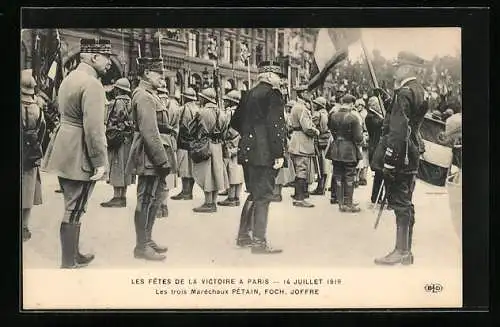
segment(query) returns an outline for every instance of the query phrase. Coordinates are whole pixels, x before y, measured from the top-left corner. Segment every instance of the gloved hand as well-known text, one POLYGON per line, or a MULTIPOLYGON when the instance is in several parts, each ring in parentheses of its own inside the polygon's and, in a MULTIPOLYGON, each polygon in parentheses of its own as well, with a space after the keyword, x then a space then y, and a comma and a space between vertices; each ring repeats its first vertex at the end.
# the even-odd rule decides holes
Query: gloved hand
POLYGON ((392 182, 395 180, 395 171, 394 167, 384 164, 383 173, 385 181, 392 182))
POLYGON ((157 167, 156 170, 157 174, 162 178, 164 178, 170 173, 171 169, 172 168, 168 167, 163 166, 161 167, 157 167))

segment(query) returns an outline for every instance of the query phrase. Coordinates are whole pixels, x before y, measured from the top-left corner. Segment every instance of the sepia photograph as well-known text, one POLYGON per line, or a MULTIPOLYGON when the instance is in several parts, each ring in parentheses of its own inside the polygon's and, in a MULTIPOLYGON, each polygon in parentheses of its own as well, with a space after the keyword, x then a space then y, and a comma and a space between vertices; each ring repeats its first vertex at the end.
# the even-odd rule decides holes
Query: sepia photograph
POLYGON ((130 28, 124 20, 122 28, 20 28, 21 168, 21 220, 22 310, 111 309, 444 308, 462 308, 462 31, 460 27, 323 27, 179 28, 174 26, 130 28))

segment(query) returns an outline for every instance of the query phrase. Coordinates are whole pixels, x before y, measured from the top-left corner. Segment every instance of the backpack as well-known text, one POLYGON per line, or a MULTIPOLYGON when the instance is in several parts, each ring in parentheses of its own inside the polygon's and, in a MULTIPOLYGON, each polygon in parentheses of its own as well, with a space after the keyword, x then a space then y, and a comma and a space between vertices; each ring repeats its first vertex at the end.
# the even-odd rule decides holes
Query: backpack
POLYGON ((22 162, 24 170, 28 170, 40 166, 41 160, 43 156, 42 147, 41 143, 39 139, 39 134, 42 121, 42 111, 39 107, 39 117, 36 124, 35 128, 28 128, 28 108, 26 105, 25 110, 25 119, 23 123, 22 140, 22 146, 23 144, 22 152, 22 156, 23 160, 22 162))

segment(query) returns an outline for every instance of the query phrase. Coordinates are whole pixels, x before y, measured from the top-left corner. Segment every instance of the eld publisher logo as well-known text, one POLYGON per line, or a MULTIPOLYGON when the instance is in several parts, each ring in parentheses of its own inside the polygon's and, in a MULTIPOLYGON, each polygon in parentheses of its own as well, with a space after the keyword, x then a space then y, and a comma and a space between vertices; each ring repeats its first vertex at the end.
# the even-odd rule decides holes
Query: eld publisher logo
POLYGON ((437 283, 429 283, 431 284, 426 284, 424 288, 426 292, 433 293, 439 293, 443 290, 443 286, 441 284, 437 283))

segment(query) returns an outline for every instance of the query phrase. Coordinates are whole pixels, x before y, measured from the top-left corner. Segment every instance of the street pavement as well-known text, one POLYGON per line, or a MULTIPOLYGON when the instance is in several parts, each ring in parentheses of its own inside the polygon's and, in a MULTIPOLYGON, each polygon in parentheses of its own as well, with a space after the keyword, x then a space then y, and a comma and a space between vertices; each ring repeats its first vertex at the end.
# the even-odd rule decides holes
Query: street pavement
MULTIPOLYGON (((361 186, 355 190, 355 200, 359 201, 363 212, 355 214, 339 213, 338 206, 329 204, 329 193, 324 196, 311 196, 310 201, 316 205, 313 209, 293 207, 291 196, 293 188, 283 188, 283 202, 271 204, 269 215, 268 238, 271 246, 282 248, 285 252, 275 255, 252 255, 249 249, 240 249, 235 246, 235 239, 239 223, 241 209, 247 194, 243 192, 240 207, 218 207, 218 212, 211 214, 195 213, 191 210, 203 202, 203 192, 195 185, 194 199, 189 201, 169 201, 169 217, 157 220, 153 232, 155 242, 170 247, 164 262, 150 262, 132 258, 135 239, 133 218, 136 202, 136 186, 129 187, 126 208, 102 208, 99 204, 112 198, 112 187, 104 182, 98 182, 89 201, 87 212, 82 218, 80 245, 82 252, 93 252, 96 256, 90 267, 107 269, 128 268, 174 268, 273 267, 301 267, 320 268, 333 267, 352 268, 373 267, 373 258, 384 255, 393 249, 395 237, 395 220, 393 211, 384 211, 378 229, 373 228, 377 211, 368 208, 371 186, 371 176, 367 186, 361 186)), ((461 267, 461 244, 453 229, 446 188, 430 185, 418 180, 414 194, 416 217, 413 248, 416 267, 434 269, 461 267)), ((59 226, 63 211, 63 195, 54 192, 58 187, 57 176, 42 172, 43 204, 33 208, 30 224, 32 239, 22 244, 23 268, 58 268, 60 263, 59 226)), ((170 190, 170 195, 177 194, 180 189, 170 190)))

